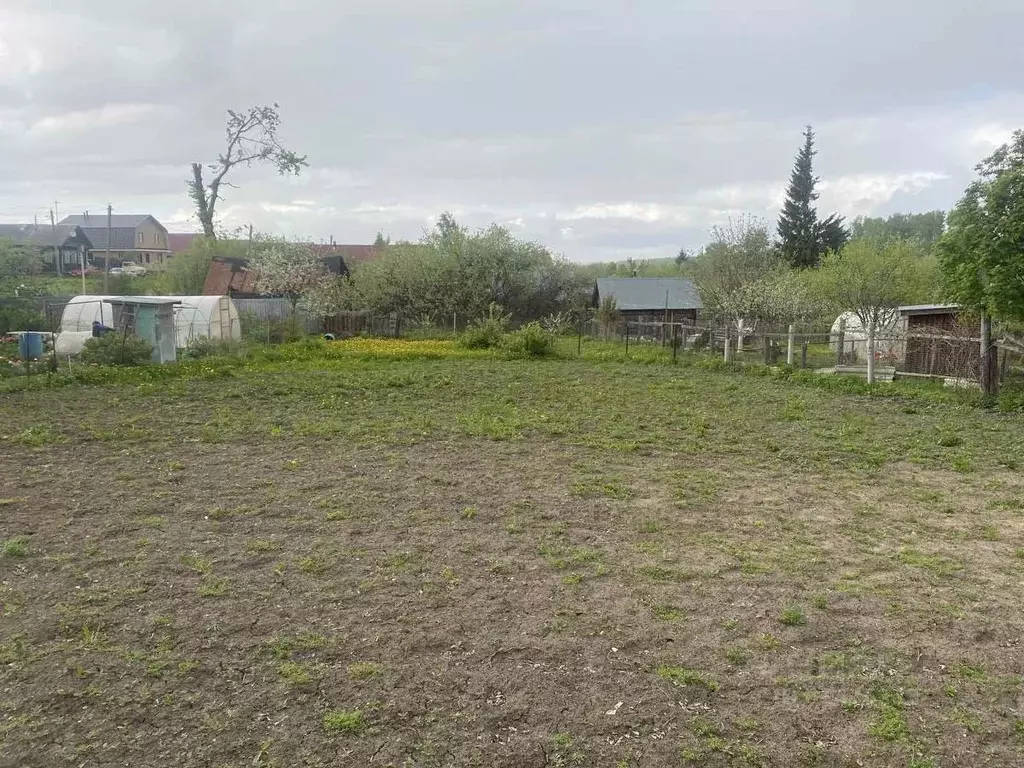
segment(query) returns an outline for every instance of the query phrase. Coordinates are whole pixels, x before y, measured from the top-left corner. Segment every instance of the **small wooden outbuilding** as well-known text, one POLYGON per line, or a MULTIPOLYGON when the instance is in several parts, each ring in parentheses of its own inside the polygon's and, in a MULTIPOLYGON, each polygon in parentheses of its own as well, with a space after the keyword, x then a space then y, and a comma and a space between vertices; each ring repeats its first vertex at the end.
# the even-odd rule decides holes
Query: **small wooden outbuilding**
POLYGON ((899 307, 902 329, 906 339, 902 370, 911 374, 951 377, 966 379, 977 379, 980 369, 980 347, 977 328, 974 322, 966 320, 962 307, 954 304, 906 305, 899 307))
POLYGON ((594 289, 593 304, 598 308, 606 298, 614 298, 619 315, 628 323, 682 323, 695 324, 699 311, 703 306, 697 289, 692 281, 684 278, 612 278, 598 278, 594 289))

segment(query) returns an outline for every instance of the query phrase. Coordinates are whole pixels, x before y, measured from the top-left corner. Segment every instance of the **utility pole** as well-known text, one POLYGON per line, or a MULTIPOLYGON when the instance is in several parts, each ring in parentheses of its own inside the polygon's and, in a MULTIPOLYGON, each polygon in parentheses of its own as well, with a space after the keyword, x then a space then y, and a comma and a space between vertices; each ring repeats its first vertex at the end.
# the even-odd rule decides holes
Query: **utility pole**
POLYGON ((51 232, 55 262, 58 277, 61 276, 61 269, 60 264, 61 260, 56 228, 56 222, 55 209, 50 209, 51 232))
MULTIPOLYGON (((53 228, 54 238, 56 238, 55 227, 55 222, 59 219, 58 210, 58 201, 55 200, 51 212, 51 224, 53 228)), ((62 266, 59 251, 55 243, 55 263, 57 275, 58 277, 62 276, 62 266)))
POLYGON ((110 253, 112 230, 112 205, 108 203, 107 210, 107 241, 104 264, 104 294, 109 296, 109 271, 110 253))
POLYGON ((247 258, 251 258, 252 254, 253 234, 253 225, 250 223, 248 226, 248 235, 247 258))

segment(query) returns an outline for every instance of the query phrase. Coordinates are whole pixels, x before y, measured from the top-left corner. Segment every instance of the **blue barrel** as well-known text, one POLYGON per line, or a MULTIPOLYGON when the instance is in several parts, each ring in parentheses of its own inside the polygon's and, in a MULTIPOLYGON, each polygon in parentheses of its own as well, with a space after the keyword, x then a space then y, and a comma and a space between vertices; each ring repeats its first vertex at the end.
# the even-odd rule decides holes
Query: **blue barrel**
POLYGON ((43 334, 38 332, 22 332, 19 336, 19 357, 24 360, 27 359, 37 359, 42 358, 44 353, 43 334))

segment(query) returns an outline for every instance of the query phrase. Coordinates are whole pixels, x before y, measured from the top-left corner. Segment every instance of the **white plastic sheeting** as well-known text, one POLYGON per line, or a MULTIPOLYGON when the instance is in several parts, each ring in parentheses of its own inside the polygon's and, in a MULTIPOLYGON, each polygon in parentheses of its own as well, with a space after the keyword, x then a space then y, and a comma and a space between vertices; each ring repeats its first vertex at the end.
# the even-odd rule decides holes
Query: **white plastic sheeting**
MULTIPOLYGON (((210 338, 216 340, 237 340, 241 338, 241 329, 238 312, 232 300, 226 296, 172 296, 163 298, 180 302, 180 306, 175 306, 175 346, 182 349, 198 338, 210 338)), ((99 321, 106 325, 111 325, 114 310, 107 300, 130 298, 126 297, 81 295, 72 298, 63 310, 59 332, 55 343, 58 356, 78 354, 91 334, 93 321, 99 321)))
MULTIPOLYGON (((840 315, 833 323, 830 334, 830 346, 833 352, 838 352, 839 334, 840 324, 845 320, 844 337, 844 354, 850 362, 866 362, 867 358, 868 334, 867 330, 854 312, 848 311, 840 315)), ((904 330, 898 313, 892 312, 887 321, 880 322, 875 334, 875 348, 877 357, 886 357, 901 356, 904 330)))

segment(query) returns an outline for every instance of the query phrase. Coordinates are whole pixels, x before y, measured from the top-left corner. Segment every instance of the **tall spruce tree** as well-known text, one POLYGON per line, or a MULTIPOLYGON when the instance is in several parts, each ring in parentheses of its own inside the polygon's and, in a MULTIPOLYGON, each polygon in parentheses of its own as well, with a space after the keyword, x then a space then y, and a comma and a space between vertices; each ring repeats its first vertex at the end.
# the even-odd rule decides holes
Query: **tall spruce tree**
POLYGON ((835 213, 820 221, 813 203, 818 197, 815 187, 819 179, 813 175, 814 135, 812 127, 808 125, 804 133, 804 144, 796 158, 785 202, 778 222, 779 248, 786 261, 795 268, 816 267, 825 253, 840 250, 849 238, 849 234, 843 225, 843 217, 835 213))

